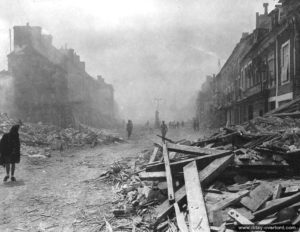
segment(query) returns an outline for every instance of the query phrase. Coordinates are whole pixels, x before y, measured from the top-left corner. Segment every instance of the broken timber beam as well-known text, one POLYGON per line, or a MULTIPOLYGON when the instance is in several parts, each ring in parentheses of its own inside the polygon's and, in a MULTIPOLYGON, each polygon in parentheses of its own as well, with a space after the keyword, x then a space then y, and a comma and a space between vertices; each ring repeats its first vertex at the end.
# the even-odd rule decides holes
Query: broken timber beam
POLYGON ((209 222, 206 207, 202 190, 199 177, 197 166, 195 160, 184 167, 184 175, 186 192, 188 205, 189 215, 189 225, 191 231, 199 232, 203 232, 210 231, 209 222))
MULTIPOLYGON (((223 172, 228 165, 232 163, 234 156, 230 155, 228 156, 217 159, 212 162, 202 170, 199 173, 199 175, 200 181, 203 187, 205 187, 209 185, 215 178, 223 172)), ((164 202, 156 208, 157 219, 154 225, 156 227, 161 220, 165 218, 168 214, 174 210, 173 205, 170 205, 168 200, 164 202)), ((186 191, 185 186, 184 186, 175 192, 175 196, 177 201, 179 204, 183 202, 186 196, 186 191)))
POLYGON ((170 203, 174 203, 175 201, 175 196, 173 184, 173 179, 170 166, 169 156, 168 151, 167 144, 163 144, 163 153, 165 168, 167 181, 168 191, 168 198, 170 203))

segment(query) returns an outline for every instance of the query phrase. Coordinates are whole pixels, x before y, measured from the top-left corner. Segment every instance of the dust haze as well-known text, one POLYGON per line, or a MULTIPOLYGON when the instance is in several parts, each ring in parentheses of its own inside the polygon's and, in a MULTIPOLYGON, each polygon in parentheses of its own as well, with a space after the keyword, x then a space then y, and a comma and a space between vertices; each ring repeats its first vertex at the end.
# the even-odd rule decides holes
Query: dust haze
POLYGON ((197 93, 207 75, 218 72, 219 68, 218 62, 224 63, 239 40, 243 32, 251 31, 254 27, 256 11, 263 12, 263 2, 269 2, 272 9, 276 1, 270 0, 216 0, 212 1, 196 0, 144 0, 112 0, 108 1, 90 0, 81 1, 67 0, 0 0, 0 70, 7 69, 7 63, 6 56, 9 52, 9 39, 8 30, 15 25, 25 25, 28 21, 31 26, 41 26, 48 33, 53 35, 54 45, 59 48, 65 46, 74 48, 86 65, 87 72, 93 76, 102 75, 107 82, 113 84, 115 92, 115 99, 119 107, 120 117, 126 120, 130 118, 136 122, 144 122, 148 120, 153 120, 156 107, 155 98, 162 98, 159 107, 161 119, 170 120, 181 120, 191 118, 194 114, 193 110, 197 93))

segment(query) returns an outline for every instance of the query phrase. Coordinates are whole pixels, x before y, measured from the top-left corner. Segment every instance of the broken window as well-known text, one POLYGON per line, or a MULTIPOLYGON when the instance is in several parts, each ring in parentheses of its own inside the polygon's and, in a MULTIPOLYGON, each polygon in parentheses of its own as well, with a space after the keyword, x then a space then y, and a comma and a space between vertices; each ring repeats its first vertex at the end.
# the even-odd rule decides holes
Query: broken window
POLYGON ((281 83, 287 82, 289 79, 289 75, 290 57, 290 46, 289 41, 285 43, 284 43, 281 48, 281 83))

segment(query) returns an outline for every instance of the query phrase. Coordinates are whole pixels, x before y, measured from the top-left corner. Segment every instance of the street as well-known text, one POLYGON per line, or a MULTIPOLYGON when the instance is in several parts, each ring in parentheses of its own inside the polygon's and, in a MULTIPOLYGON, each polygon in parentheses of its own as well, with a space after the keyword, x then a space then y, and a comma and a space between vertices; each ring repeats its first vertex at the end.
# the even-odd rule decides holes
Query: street
MULTIPOLYGON (((129 164, 134 163, 134 159, 142 151, 146 149, 151 149, 154 141, 161 141, 154 135, 160 132, 155 130, 151 135, 139 128, 138 131, 134 130, 133 136, 127 143, 98 146, 98 147, 75 151, 69 151, 61 153, 55 153, 49 158, 29 158, 26 156, 21 157, 21 162, 16 168, 16 174, 17 182, 13 182, 1 183, 0 188, 1 201, 0 205, 1 209, 0 214, 0 231, 6 232, 11 231, 94 231, 103 225, 103 217, 111 211, 110 203, 114 201, 111 189, 111 186, 97 179, 114 161, 121 161, 129 164)), ((196 139, 198 135, 186 129, 182 130, 170 129, 168 137, 175 139, 185 138, 196 139)), ((2 167, 0 174, 4 177, 5 171, 2 167)))

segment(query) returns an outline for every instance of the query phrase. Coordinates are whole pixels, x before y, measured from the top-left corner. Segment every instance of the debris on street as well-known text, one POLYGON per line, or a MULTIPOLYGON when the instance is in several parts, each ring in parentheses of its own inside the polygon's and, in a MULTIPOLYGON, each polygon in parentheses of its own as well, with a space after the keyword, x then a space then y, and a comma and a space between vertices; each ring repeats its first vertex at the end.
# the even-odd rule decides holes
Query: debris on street
POLYGON ((46 158, 51 156, 51 151, 55 150, 60 151, 73 148, 86 146, 87 145, 93 147, 99 145, 115 143, 121 143, 126 142, 121 138, 117 136, 117 135, 107 131, 89 127, 84 125, 80 125, 78 129, 72 128, 62 128, 55 126, 51 125, 47 125, 40 123, 35 124, 33 123, 25 123, 19 122, 13 119, 8 117, 8 115, 4 113, 0 113, 0 135, 7 133, 13 124, 21 123, 22 125, 19 132, 20 136, 21 144, 21 150, 23 155, 26 155, 32 158, 46 158))
POLYGON ((109 171, 102 176, 102 180, 109 180, 113 187, 113 193, 119 197, 111 212, 115 219, 112 227, 116 232, 121 228, 117 226, 120 219, 129 221, 133 218, 139 218, 139 223, 126 227, 127 230, 138 230, 177 231, 236 231, 238 225, 279 225, 286 224, 300 225, 299 203, 300 197, 300 179, 298 163, 300 159, 300 119, 293 117, 278 117, 277 114, 282 112, 275 111, 276 115, 269 114, 263 117, 258 117, 246 123, 236 126, 221 128, 219 132, 211 136, 193 141, 184 140, 174 141, 170 138, 165 138, 165 144, 154 143, 153 151, 145 152, 143 157, 136 160, 134 167, 124 166, 114 163, 109 171))

